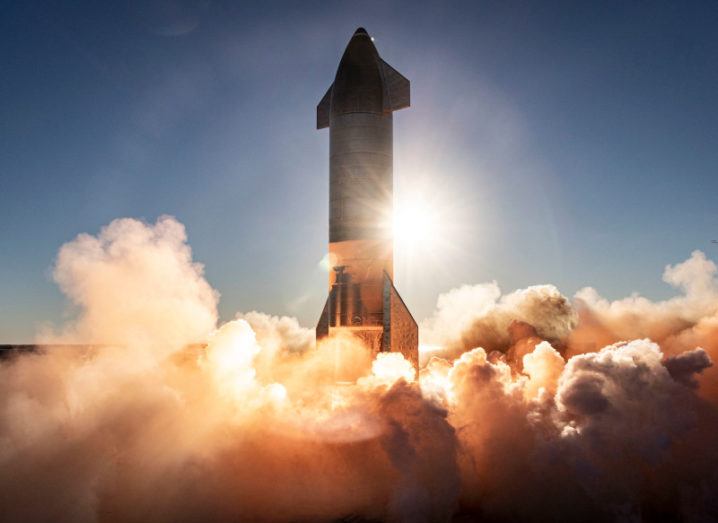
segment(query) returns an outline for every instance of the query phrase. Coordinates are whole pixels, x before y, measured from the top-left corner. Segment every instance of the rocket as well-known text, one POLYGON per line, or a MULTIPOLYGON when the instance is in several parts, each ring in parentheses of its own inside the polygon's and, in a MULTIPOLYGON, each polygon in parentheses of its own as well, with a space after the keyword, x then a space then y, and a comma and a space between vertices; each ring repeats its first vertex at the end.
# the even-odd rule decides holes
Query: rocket
POLYGON ((370 36, 364 28, 358 28, 349 42, 339 64, 334 80, 317 106, 317 129, 329 128, 329 264, 329 294, 316 328, 317 341, 340 329, 358 337, 372 353, 391 351, 401 353, 417 367, 418 363, 418 326, 393 284, 393 237, 391 223, 393 200, 393 112, 410 106, 410 82, 380 57, 370 36))

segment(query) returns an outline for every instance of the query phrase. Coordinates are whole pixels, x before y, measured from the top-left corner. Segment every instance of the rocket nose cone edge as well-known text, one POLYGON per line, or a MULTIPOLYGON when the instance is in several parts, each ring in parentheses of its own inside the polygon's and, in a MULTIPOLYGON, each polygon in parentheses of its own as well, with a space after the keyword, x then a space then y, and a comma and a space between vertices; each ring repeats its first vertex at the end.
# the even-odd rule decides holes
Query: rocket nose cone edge
POLYGON ((368 37, 368 33, 365 28, 361 27, 358 27, 354 33, 355 37, 357 35, 367 35, 368 37))

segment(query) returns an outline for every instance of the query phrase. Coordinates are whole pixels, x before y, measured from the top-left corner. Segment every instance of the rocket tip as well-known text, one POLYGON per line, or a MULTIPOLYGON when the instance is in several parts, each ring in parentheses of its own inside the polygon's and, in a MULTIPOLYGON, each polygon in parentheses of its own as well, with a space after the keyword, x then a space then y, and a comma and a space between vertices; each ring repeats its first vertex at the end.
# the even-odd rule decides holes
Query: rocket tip
POLYGON ((361 27, 357 28, 354 34, 355 35, 368 35, 368 33, 365 28, 361 27))

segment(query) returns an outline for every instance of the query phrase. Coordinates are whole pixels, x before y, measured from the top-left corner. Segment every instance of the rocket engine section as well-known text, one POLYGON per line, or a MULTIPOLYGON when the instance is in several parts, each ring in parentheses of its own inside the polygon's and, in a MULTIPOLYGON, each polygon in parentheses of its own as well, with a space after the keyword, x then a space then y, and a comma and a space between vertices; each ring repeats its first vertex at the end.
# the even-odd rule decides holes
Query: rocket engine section
POLYGON ((418 326, 393 285, 393 240, 391 224, 393 200, 393 112, 410 106, 410 82, 382 59, 365 29, 359 27, 352 37, 342 57, 334 80, 317 107, 317 129, 329 127, 330 147, 329 259, 333 268, 329 277, 329 295, 316 329, 317 340, 327 336, 335 329, 344 329, 361 338, 373 352, 394 351, 403 353, 407 359, 418 365, 418 326))

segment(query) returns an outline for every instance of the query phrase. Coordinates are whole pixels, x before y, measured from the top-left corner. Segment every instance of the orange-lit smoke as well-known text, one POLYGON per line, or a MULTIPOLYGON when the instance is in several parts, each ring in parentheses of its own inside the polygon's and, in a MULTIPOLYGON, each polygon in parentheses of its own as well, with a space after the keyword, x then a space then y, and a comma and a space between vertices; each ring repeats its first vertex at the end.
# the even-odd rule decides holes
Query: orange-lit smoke
POLYGON ((503 296, 495 283, 462 287, 440 297, 436 313, 422 324, 422 341, 434 347, 419 373, 399 354, 385 352, 374 359, 350 336, 331 338, 315 348, 313 334, 292 319, 251 312, 216 327, 217 294, 204 280, 201 266, 193 262, 182 225, 167 216, 150 225, 128 219, 114 221, 96 237, 82 235, 61 248, 53 274, 74 307, 75 320, 41 336, 46 343, 92 343, 93 347, 50 348, 0 361, 0 521, 333 521, 345 517, 392 521, 504 521, 709 520, 717 518, 718 458, 712 439, 718 426, 711 363, 718 349, 716 267, 700 253, 666 271, 663 279, 683 290, 683 296, 657 303, 637 297, 609 303, 592 290, 582 290, 573 302, 549 285, 532 287, 503 296))

